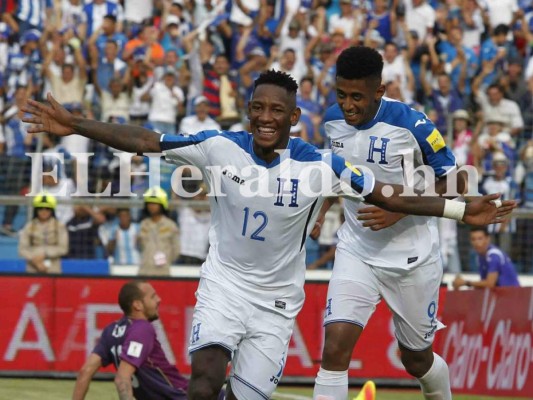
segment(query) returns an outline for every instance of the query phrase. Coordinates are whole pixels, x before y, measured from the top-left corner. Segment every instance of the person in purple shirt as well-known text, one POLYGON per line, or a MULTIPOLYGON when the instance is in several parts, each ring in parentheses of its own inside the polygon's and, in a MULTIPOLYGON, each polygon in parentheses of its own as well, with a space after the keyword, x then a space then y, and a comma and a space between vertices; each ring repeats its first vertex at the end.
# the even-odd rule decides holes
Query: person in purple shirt
POLYGON ((476 282, 465 280, 459 274, 455 279, 453 283, 454 290, 464 286, 479 288, 489 288, 507 286, 520 286, 516 270, 508 255, 497 247, 491 244, 490 236, 486 228, 480 227, 476 227, 471 230, 470 235, 470 241, 473 248, 477 255, 477 262, 479 269, 481 280, 476 282))
POLYGON ((90 381, 99 368, 113 363, 117 369, 115 382, 120 399, 153 400, 174 399, 185 400, 188 384, 188 380, 180 374, 176 367, 169 363, 157 338, 155 330, 151 322, 159 318, 158 308, 161 300, 152 285, 145 281, 136 281, 127 282, 119 291, 118 302, 125 315, 120 319, 110 324, 105 328, 98 343, 80 371, 77 378, 72 400, 83 400, 89 388, 90 381))

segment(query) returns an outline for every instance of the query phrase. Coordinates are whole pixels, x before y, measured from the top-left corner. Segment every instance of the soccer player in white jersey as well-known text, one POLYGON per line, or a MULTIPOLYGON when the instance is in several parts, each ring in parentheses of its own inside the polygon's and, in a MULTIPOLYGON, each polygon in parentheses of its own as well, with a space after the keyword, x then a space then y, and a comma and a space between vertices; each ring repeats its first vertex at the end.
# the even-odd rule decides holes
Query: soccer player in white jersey
POLYGON ((49 95, 51 107, 31 100, 25 110, 32 115, 24 119, 33 125, 28 132, 46 131, 58 135, 80 134, 126 152, 139 153, 163 152, 168 160, 181 164, 193 164, 201 169, 211 189, 219 187, 209 199, 212 211, 209 254, 202 268, 193 319, 189 350, 192 355, 192 373, 188 395, 191 400, 215 399, 225 381, 228 362, 232 361, 226 400, 260 400, 270 398, 281 377, 295 318, 304 302, 305 256, 304 243, 314 223, 326 196, 341 194, 352 199, 360 199, 393 211, 451 217, 475 224, 497 222, 515 206, 514 201, 505 202, 498 208, 492 203, 498 196, 481 197, 466 205, 435 197, 400 197, 405 187, 392 185, 393 194, 390 198, 382 194, 383 185, 348 164, 340 157, 330 153, 324 156, 299 138, 290 138, 290 128, 298 123, 300 111, 296 106, 297 84, 290 76, 281 72, 267 71, 256 80, 248 111, 252 133, 244 132, 204 131, 187 137, 163 135, 138 127, 102 123, 72 116, 49 95), (266 195, 250 197, 247 193, 255 185, 267 190, 266 195), (331 184, 323 189, 322 181, 331 184))
MULTIPOLYGON (((369 208, 362 203, 346 200, 344 209, 345 222, 338 232, 339 241, 332 276, 329 284, 325 316, 325 342, 320 369, 315 380, 314 399, 346 400, 348 391, 348 369, 354 347, 377 304, 384 299, 391 310, 402 362, 407 372, 417 378, 426 399, 452 399, 447 363, 431 349, 435 332, 443 326, 437 319, 438 296, 442 275, 436 218, 388 213, 375 207, 369 208)), ((325 116, 325 129, 331 141, 333 151, 354 165, 369 168, 378 180, 396 184, 403 184, 405 164, 410 162, 414 168, 427 164, 434 172, 433 178, 437 195, 446 193, 447 177, 453 173, 457 179, 457 193, 464 193, 466 182, 462 173, 457 173, 455 158, 433 123, 423 114, 402 103, 382 97, 385 90, 381 80, 383 64, 382 57, 374 50, 367 47, 351 47, 340 53, 337 62, 337 103, 328 109, 325 116)), ((322 211, 327 210, 327 202, 322 211)))

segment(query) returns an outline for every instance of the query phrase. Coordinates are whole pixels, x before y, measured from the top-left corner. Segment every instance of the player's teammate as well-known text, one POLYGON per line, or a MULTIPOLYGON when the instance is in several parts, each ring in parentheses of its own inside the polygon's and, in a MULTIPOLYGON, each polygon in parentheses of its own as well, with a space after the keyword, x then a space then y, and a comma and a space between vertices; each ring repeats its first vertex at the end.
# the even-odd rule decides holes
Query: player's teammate
POLYGON ((152 400, 156 399, 185 400, 188 381, 178 372, 177 368, 169 363, 156 336, 156 332, 151 322, 159 318, 158 308, 161 300, 152 286, 147 281, 132 281, 125 284, 119 292, 118 301, 124 315, 121 319, 112 323, 105 328, 98 343, 80 371, 78 375, 72 398, 74 400, 83 400, 88 390, 91 379, 101 366, 106 366, 112 363, 117 369, 115 382, 120 399, 152 400))
MULTIPOLYGON (((396 336, 401 354, 401 360, 407 372, 417 378, 426 399, 452 399, 447 363, 431 349, 435 332, 443 326, 437 319, 438 294, 442 275, 436 220, 430 217, 397 215, 348 200, 345 204, 345 222, 338 232, 339 239, 332 276, 329 285, 325 318, 325 339, 321 367, 317 375, 314 392, 314 399, 346 400, 348 391, 348 368, 354 347, 377 304, 384 298, 392 312, 396 336)), ((351 47, 342 52, 337 60, 337 103, 327 110, 325 118, 326 131, 331 140, 333 151, 355 165, 369 167, 379 181, 400 184, 404 183, 404 169, 409 162, 416 167, 426 164, 432 169, 437 180, 435 192, 441 194, 446 192, 447 176, 456 172, 455 158, 432 122, 423 114, 412 109, 403 103, 383 98, 384 88, 381 81, 383 62, 379 53, 367 47, 351 47)), ((464 193, 465 179, 458 173, 458 193, 464 193)))
POLYGON ((297 84, 290 76, 281 72, 268 71, 258 77, 248 109, 252 134, 241 132, 204 131, 188 137, 163 135, 138 127, 102 123, 72 116, 49 95, 50 107, 31 100, 25 110, 34 115, 24 120, 35 125, 28 132, 47 131, 58 135, 81 134, 120 150, 137 153, 163 151, 167 159, 175 163, 195 165, 201 169, 215 195, 209 197, 212 213, 209 255, 202 268, 192 326, 189 349, 192 354, 192 373, 188 394, 190 400, 216 398, 225 380, 227 364, 232 359, 232 366, 226 399, 259 400, 270 398, 281 377, 295 318, 304 302, 305 258, 304 244, 326 196, 340 194, 361 201, 366 190, 365 201, 396 211, 417 214, 442 215, 476 224, 498 221, 514 207, 514 202, 507 201, 498 209, 490 202, 498 197, 493 195, 476 199, 467 205, 435 197, 402 197, 403 186, 393 186, 393 197, 382 195, 383 185, 348 164, 340 157, 330 154, 323 156, 312 146, 296 138, 290 138, 290 128, 298 122, 300 111, 296 106, 297 84), (322 182, 330 183, 329 188, 324 189, 322 182), (259 189, 262 195, 250 195, 259 189))

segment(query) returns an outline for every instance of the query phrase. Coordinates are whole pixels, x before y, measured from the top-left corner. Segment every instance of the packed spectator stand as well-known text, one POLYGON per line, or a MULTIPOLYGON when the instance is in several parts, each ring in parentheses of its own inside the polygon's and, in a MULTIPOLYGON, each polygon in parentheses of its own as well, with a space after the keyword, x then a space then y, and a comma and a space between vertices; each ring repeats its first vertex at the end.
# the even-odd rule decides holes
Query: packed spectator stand
MULTIPOLYGON (((367 45, 383 53, 386 96, 406 103, 428 115, 446 138, 460 165, 473 165, 478 171, 479 192, 501 192, 504 198, 518 198, 521 208, 509 222, 490 228, 495 242, 510 255, 520 273, 533 273, 533 57, 533 0, 525 0, 167 0, 10 0, 0 3, 0 180, 1 228, 0 249, 16 248, 18 233, 30 218, 22 204, 31 205, 23 196, 30 191, 32 159, 26 153, 43 152, 43 171, 58 171, 55 180, 45 174, 42 184, 48 189, 63 183, 70 194, 82 183, 93 193, 102 191, 110 182, 113 194, 119 192, 119 163, 114 150, 76 135, 61 139, 40 135, 28 135, 19 111, 28 98, 44 100, 48 91, 71 112, 106 122, 137 124, 167 134, 193 135, 204 129, 247 130, 246 105, 259 72, 272 68, 290 73, 299 83, 298 105, 303 115, 292 133, 321 148, 330 147, 321 123, 325 109, 335 102, 335 63, 337 55, 348 46, 367 45), (74 153, 95 153, 91 158, 78 158, 74 153), (87 168, 88 174, 80 179, 75 172, 87 168), (65 161, 59 164, 56 157, 45 153, 61 154, 65 161)), ((106 199, 87 198, 85 207, 74 206, 60 199, 55 217, 68 228, 75 258, 118 260, 117 243, 120 210, 106 199), (83 237, 79 247, 72 238, 83 237)), ((202 262, 207 250, 206 234, 209 218, 200 199, 182 199, 172 190, 170 180, 175 168, 162 161, 160 185, 170 197, 170 217, 179 224, 181 248, 190 250, 176 259, 186 264, 202 262)), ((441 250, 447 272, 472 271, 474 256, 468 245, 468 229, 453 222, 441 221, 441 250)), ((133 175, 132 190, 141 200, 131 202, 131 229, 133 233, 142 217, 142 194, 149 189, 147 176, 133 175)), ((316 264, 335 242, 334 228, 321 242, 308 241, 308 264, 321 269, 332 263, 316 264)), ((146 172, 148 160, 134 156, 131 166, 133 172, 146 172)), ((195 192, 201 182, 188 181, 190 193, 195 192)), ((134 263, 140 258, 134 254, 125 263, 134 263)))

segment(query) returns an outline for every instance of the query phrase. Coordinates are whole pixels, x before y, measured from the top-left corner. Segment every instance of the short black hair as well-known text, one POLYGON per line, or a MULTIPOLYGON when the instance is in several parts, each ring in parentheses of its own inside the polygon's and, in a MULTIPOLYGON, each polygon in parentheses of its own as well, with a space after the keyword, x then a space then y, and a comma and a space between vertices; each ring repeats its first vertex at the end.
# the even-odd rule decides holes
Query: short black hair
POLYGON ((496 36, 502 35, 506 35, 509 33, 510 29, 508 25, 503 24, 499 24, 494 28, 493 35, 496 36))
POLYGON ((132 305, 135 300, 142 300, 144 294, 140 288, 140 285, 147 282, 143 280, 134 280, 128 282, 121 287, 118 297, 118 302, 120 307, 126 316, 130 315, 132 311, 132 305))
POLYGON ((336 76, 349 80, 369 78, 381 79, 383 68, 383 60, 381 55, 375 50, 369 47, 363 46, 353 46, 342 51, 338 57, 336 65, 336 76))
POLYGON ((255 80, 254 85, 254 93, 259 85, 269 84, 277 86, 283 88, 290 94, 296 95, 298 88, 298 84, 294 78, 290 74, 280 71, 273 70, 271 69, 261 73, 259 77, 255 80))
POLYGON ((485 236, 489 236, 488 230, 486 226, 474 226, 470 228, 470 233, 477 232, 483 232, 485 236))
POLYGON ((102 18, 107 19, 113 22, 114 23, 118 22, 117 21, 117 17, 115 15, 111 14, 107 14, 102 18))
POLYGON ((503 87, 498 83, 492 83, 487 87, 487 91, 489 91, 491 89, 497 89, 501 94, 505 93, 505 91, 503 87))

